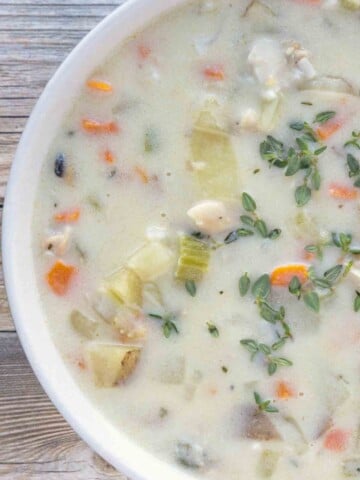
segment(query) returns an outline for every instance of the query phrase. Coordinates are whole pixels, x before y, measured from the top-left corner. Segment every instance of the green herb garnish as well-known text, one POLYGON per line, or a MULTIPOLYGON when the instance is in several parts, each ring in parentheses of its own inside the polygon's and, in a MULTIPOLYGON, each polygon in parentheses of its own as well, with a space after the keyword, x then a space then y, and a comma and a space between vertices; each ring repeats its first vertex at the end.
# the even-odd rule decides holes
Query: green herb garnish
POLYGON ((247 294, 250 287, 251 282, 248 276, 247 272, 239 278, 239 290, 240 294, 242 297, 246 295, 247 294))
POLYGON ((207 322, 208 331, 213 337, 218 338, 220 334, 218 329, 213 323, 209 322, 207 322))
POLYGON ((358 131, 354 131, 353 130, 351 139, 347 141, 344 145, 345 147, 352 146, 360 150, 360 130, 358 131))
POLYGON ((161 320, 162 322, 162 327, 163 333, 166 338, 169 338, 173 332, 177 334, 179 333, 179 331, 175 322, 176 318, 176 315, 172 313, 169 313, 162 315, 151 313, 148 314, 149 317, 154 319, 161 320))
POLYGON ((256 392, 254 392, 254 396, 255 402, 261 412, 262 411, 269 413, 276 413, 279 411, 275 406, 271 405, 271 400, 262 400, 261 396, 256 392))
POLYGON ((190 296, 194 297, 196 296, 197 288, 195 281, 191 280, 186 280, 185 283, 185 288, 187 292, 188 292, 190 296))
POLYGON ((354 311, 357 312, 360 310, 360 292, 358 291, 356 291, 356 296, 354 300, 354 311))
POLYGON ((326 122, 332 118, 336 115, 336 112, 334 111, 327 111, 317 114, 314 120, 314 123, 322 124, 326 122))
POLYGON ((265 299, 269 296, 271 289, 270 278, 268 274, 264 274, 258 278, 253 285, 252 289, 252 293, 256 299, 265 299))

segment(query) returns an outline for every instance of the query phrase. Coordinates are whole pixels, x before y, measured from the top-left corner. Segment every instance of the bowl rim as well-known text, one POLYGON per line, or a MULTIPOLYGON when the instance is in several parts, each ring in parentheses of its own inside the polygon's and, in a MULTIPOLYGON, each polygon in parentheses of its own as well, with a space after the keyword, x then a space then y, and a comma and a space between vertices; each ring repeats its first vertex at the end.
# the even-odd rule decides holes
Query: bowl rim
POLYGON ((4 278, 10 309, 20 341, 34 373, 53 404, 80 437, 94 450, 117 469, 134 480, 150 480, 170 478, 174 480, 188 480, 192 477, 177 466, 168 464, 142 448, 113 425, 92 403, 76 383, 64 363, 51 338, 46 322, 46 317, 41 306, 41 296, 36 282, 31 234, 31 220, 36 207, 35 200, 40 170, 57 128, 87 75, 111 53, 111 49, 139 31, 153 19, 173 8, 187 2, 186 0, 128 0, 104 19, 81 40, 59 67, 48 83, 32 111, 18 145, 7 184, 3 211, 2 254, 4 278), (70 88, 74 89, 72 95, 66 95, 70 88), (44 132, 49 132, 49 138, 43 136, 44 132))

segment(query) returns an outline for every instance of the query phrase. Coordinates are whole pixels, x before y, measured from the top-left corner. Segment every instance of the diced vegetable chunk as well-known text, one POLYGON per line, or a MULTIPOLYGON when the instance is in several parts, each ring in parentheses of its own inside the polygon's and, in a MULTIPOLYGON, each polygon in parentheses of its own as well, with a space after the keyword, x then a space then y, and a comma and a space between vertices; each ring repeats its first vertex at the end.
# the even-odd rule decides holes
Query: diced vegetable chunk
POLYGON ((74 223, 78 221, 80 217, 80 210, 79 208, 75 208, 70 210, 60 212, 54 215, 54 220, 58 223, 74 223))
POLYGON ((87 85, 90 89, 97 90, 103 92, 112 92, 113 89, 111 84, 109 82, 102 80, 94 79, 90 79, 87 81, 87 85))
POLYGON ((329 192, 332 197, 336 199, 347 200, 353 200, 357 198, 358 196, 358 190, 355 188, 342 185, 336 183, 332 183, 329 188, 329 192))
POLYGON ((87 132, 91 134, 111 134, 118 133, 119 131, 119 127, 117 123, 113 121, 107 122, 100 122, 96 120, 88 119, 83 119, 82 122, 82 128, 87 132))
POLYGON ((259 475, 263 478, 270 478, 274 473, 280 456, 279 452, 272 451, 267 449, 262 452, 259 460, 258 469, 257 468, 259 475))
POLYGON ((272 272, 270 278, 272 285, 279 286, 288 286, 294 276, 297 276, 301 283, 303 283, 307 280, 308 276, 308 266, 301 264, 288 264, 290 265, 285 265, 277 267, 272 272))
POLYGON ((200 116, 194 127, 193 133, 191 139, 192 165, 194 173, 198 180, 202 193, 204 197, 217 198, 235 197, 238 193, 238 183, 237 160, 231 142, 229 135, 218 127, 215 119, 211 113, 207 112, 203 112, 200 116))
POLYGON ((70 321, 72 326, 74 330, 82 336, 86 338, 90 339, 94 338, 97 328, 97 323, 90 319, 77 310, 73 310, 70 315, 70 321))
POLYGON ((350 434, 348 431, 337 428, 338 429, 333 429, 328 432, 325 437, 323 444, 325 448, 334 452, 341 452, 347 449, 350 434))
POLYGON ((360 0, 341 0, 341 3, 343 7, 351 10, 355 10, 360 9, 360 0))
POLYGON ((239 421, 240 421, 240 429, 241 435, 247 438, 264 441, 280 439, 279 433, 266 413, 261 412, 258 408, 250 406, 246 406, 241 409, 239 421))
POLYGON ((177 269, 175 273, 176 278, 183 281, 190 280, 197 281, 202 280, 203 274, 207 272, 210 259, 210 248, 205 242, 190 236, 184 236, 180 238, 180 255, 178 261, 177 269))
POLYGON ((260 127, 262 131, 268 132, 275 128, 279 117, 281 102, 281 98, 278 94, 276 97, 270 100, 264 100, 262 103, 262 107, 260 121, 260 127))
POLYGON ((119 345, 107 344, 94 344, 89 347, 89 364, 94 376, 95 382, 99 387, 111 387, 127 379, 133 372, 138 362, 141 353, 139 348, 135 347, 128 347, 119 345))
POLYGON ((174 256, 172 250, 162 243, 157 241, 151 241, 138 250, 128 261, 128 266, 136 272, 142 281, 146 282, 154 280, 167 272, 171 267, 174 256))
POLYGON ((66 264, 60 260, 57 260, 49 271, 46 276, 47 282, 49 286, 55 294, 61 296, 66 294, 70 287, 72 279, 76 272, 76 270, 74 266, 66 264))
POLYGON ((107 285, 109 292, 113 294, 118 301, 128 306, 142 306, 142 281, 136 272, 130 268, 123 267, 112 275, 108 280, 107 285))

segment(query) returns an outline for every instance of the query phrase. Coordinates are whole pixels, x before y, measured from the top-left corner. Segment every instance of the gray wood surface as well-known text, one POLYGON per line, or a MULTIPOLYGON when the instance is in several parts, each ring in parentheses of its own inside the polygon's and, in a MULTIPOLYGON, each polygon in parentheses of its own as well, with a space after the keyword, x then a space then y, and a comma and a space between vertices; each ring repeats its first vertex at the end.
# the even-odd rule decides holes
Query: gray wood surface
MULTIPOLYGON (((52 405, 33 374, 20 345, 11 319, 4 287, 2 271, 0 266, 0 478, 8 480, 32 480, 36 479, 57 480, 99 480, 108 479, 125 480, 124 476, 117 472, 82 442, 52 405)), ((60 63, 84 35, 124 0, 0 0, 0 216, 2 209, 4 192, 9 170, 16 146, 27 119, 40 93, 60 63)))

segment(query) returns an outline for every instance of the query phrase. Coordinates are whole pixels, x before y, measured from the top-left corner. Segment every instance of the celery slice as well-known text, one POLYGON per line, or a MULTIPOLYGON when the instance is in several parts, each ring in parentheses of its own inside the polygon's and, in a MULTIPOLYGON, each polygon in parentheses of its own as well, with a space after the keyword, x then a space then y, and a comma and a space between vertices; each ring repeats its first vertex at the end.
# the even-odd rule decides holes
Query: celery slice
POLYGON ((141 279, 135 271, 127 267, 123 267, 108 278, 107 287, 108 291, 121 303, 127 306, 142 306, 142 289, 143 287, 141 279))
POLYGON ((261 130, 268 132, 275 128, 279 118, 281 102, 281 98, 278 94, 274 99, 268 100, 264 100, 262 103, 262 110, 260 120, 260 126, 261 130))
POLYGON ((360 0, 341 0, 341 3, 344 8, 351 10, 355 10, 360 9, 360 0))
POLYGON ((238 193, 238 182, 237 161, 230 137, 228 134, 217 126, 214 116, 209 111, 205 111, 200 114, 199 118, 194 127, 191 139, 192 166, 204 197, 217 198, 235 197, 238 193))
POLYGON ((99 343, 90 345, 88 352, 88 358, 91 369, 93 373, 96 385, 100 387, 112 387, 121 382, 127 379, 130 374, 134 371, 140 356, 140 349, 136 347, 132 347, 110 344, 102 344, 99 343))
POLYGON ((264 450, 261 455, 259 460, 258 471, 259 475, 263 478, 270 478, 273 474, 276 468, 280 455, 279 453, 271 450, 264 450))
POLYGON ((210 258, 210 247, 204 242, 191 236, 184 236, 180 238, 180 255, 178 261, 177 269, 175 273, 176 278, 183 281, 190 280, 197 281, 202 280, 203 274, 207 272, 210 258))
POLYGON ((92 339, 95 335, 97 328, 97 324, 93 321, 88 318, 79 311, 77 310, 73 310, 70 315, 70 321, 73 328, 78 334, 85 338, 92 339))
POLYGON ((151 241, 143 246, 137 251, 134 254, 128 261, 128 266, 136 272, 141 279, 141 280, 145 282, 154 280, 167 272, 171 267, 173 259, 173 254, 172 250, 162 243, 157 241, 151 241))

